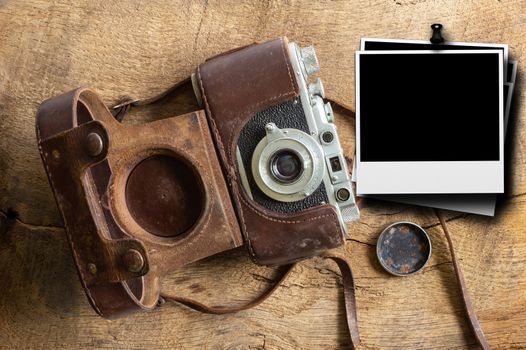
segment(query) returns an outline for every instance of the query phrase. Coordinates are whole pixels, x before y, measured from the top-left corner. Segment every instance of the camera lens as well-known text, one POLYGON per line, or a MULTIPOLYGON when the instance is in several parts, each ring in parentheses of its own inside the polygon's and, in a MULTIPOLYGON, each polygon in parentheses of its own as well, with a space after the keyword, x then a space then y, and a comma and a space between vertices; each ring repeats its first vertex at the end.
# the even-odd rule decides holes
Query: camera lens
POLYGON ((303 171, 303 166, 302 161, 297 153, 291 150, 287 149, 277 151, 271 158, 270 165, 272 175, 279 181, 287 184, 295 182, 301 175, 303 171))

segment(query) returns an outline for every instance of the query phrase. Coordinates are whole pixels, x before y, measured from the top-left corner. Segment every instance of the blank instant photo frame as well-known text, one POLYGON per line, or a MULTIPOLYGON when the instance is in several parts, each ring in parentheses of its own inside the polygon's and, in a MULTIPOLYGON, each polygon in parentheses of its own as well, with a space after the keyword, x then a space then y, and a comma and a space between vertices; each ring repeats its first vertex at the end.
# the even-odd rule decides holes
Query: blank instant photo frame
POLYGON ((487 50, 443 50, 365 51, 356 53, 356 87, 357 194, 473 193, 502 193, 504 189, 503 158, 503 49, 487 50))
MULTIPOLYGON (((377 38, 362 38, 360 44, 360 50, 427 50, 437 47, 440 49, 467 49, 472 50, 499 49, 503 51, 504 63, 504 76, 506 77, 504 85, 504 134, 506 139, 506 132, 510 111, 517 71, 517 61, 508 60, 508 44, 460 42, 446 42, 437 46, 428 41, 411 39, 409 40, 377 38)), ((369 195, 368 197, 391 201, 457 211, 482 215, 493 216, 495 213, 497 198, 496 194, 392 194, 388 195, 369 195)), ((356 162, 353 161, 352 181, 356 183, 356 162)))

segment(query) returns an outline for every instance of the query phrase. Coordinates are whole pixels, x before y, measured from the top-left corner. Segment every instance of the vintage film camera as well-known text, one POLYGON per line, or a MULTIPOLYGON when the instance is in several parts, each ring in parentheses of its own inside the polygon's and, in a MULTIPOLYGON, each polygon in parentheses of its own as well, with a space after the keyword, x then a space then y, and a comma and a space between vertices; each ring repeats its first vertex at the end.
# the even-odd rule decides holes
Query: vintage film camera
POLYGON ((312 48, 300 49, 284 37, 264 43, 247 46, 213 57, 198 67, 191 80, 202 110, 141 125, 125 125, 116 120, 95 92, 84 87, 45 101, 39 108, 36 123, 39 149, 62 216, 82 284, 94 309, 103 317, 115 317, 135 311, 155 308, 159 299, 161 278, 171 270, 220 252, 245 245, 251 258, 258 264, 281 265, 321 254, 344 243, 345 223, 358 217, 347 169, 329 105, 323 102, 323 88, 319 80, 309 85, 307 78, 319 68, 312 48))
POLYGON ((359 215, 353 195, 349 174, 334 122, 334 116, 330 103, 323 100, 325 94, 320 77, 313 83, 308 83, 309 76, 319 71, 319 64, 313 47, 300 48, 294 43, 289 43, 288 48, 293 70, 300 90, 299 96, 293 100, 257 113, 243 128, 239 137, 236 156, 242 184, 249 197, 261 205, 271 210, 286 213, 298 211, 318 205, 328 203, 336 207, 341 226, 346 230, 346 223, 357 219, 359 215))

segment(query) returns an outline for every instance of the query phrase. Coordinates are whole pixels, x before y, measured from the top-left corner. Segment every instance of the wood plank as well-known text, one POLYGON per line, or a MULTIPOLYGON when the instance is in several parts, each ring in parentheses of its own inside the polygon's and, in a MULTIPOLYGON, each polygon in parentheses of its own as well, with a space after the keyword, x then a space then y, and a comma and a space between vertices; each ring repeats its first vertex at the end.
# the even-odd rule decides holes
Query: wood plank
MULTIPOLYGON (((173 1, 131 1, 120 3, 98 0, 62 1, 27 0, 23 2, 8 0, 0 3, 0 222, 0 348, 278 348, 282 349, 345 348, 349 346, 342 307, 341 280, 335 264, 315 258, 301 264, 273 297, 256 308, 233 315, 202 315, 169 303, 152 312, 113 321, 103 320, 91 310, 79 283, 59 215, 38 154, 34 131, 34 116, 40 101, 84 84, 96 88, 108 104, 125 94, 149 98, 186 76, 206 58, 231 48, 284 35, 301 44, 314 44, 322 66, 321 74, 328 96, 354 106, 354 53, 362 36, 425 39, 430 36, 430 23, 443 22, 447 40, 509 43, 510 57, 519 60, 519 78, 511 120, 507 156, 507 191, 494 219, 448 212, 449 223, 475 307, 491 346, 497 349, 526 348, 526 230, 526 156, 525 83, 521 77, 526 56, 525 22, 526 2, 520 0, 484 1, 423 0, 365 1, 173 1)), ((344 250, 351 258, 357 286, 357 297, 362 349, 474 348, 474 339, 468 331, 443 234, 431 210, 372 200, 361 200, 362 220, 350 225, 351 235, 344 250), (375 258, 375 242, 382 228, 396 220, 410 220, 427 227, 433 243, 433 257, 423 273, 409 278, 396 278, 384 273, 375 258)), ((219 255, 176 271, 163 281, 163 291, 187 295, 211 304, 237 304, 254 296, 278 276, 275 269, 255 266, 242 250, 219 255)), ((127 122, 140 123, 176 114, 185 98, 135 113, 127 122)), ((338 124, 348 158, 354 154, 354 116, 339 115, 338 124)))

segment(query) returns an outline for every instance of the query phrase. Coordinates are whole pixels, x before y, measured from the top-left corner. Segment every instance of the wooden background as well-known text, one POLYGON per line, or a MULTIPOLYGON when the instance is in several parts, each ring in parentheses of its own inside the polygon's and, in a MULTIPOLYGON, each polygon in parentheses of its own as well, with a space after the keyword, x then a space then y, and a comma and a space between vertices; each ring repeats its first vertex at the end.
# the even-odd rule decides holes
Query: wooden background
MULTIPOLYGON (((502 197, 495 219, 448 212, 449 222, 475 308, 491 346, 497 349, 526 349, 526 132, 524 74, 526 58, 526 2, 522 0, 455 1, 451 0, 317 1, 124 1, 84 0, 74 1, 0 1, 0 348, 180 348, 299 349, 349 347, 342 310, 341 281, 336 265, 316 259, 303 263, 267 302, 252 310, 224 316, 202 315, 174 305, 166 305, 154 311, 111 322, 98 317, 89 305, 79 283, 56 205, 37 151, 33 120, 40 101, 84 84, 96 88, 109 104, 123 94, 141 97, 151 97, 182 78, 207 57, 240 45, 284 35, 301 44, 315 44, 322 67, 321 75, 329 96, 354 106, 354 53, 362 36, 422 39, 430 38, 430 23, 443 22, 448 40, 509 43, 510 57, 519 60, 519 74, 507 148, 507 194, 502 197)), ((361 203, 362 219, 350 226, 351 235, 345 249, 351 259, 356 280, 359 324, 364 349, 475 348, 461 305, 444 236, 431 209, 364 199, 361 203), (424 272, 409 278, 395 278, 383 272, 375 258, 375 242, 381 229, 396 220, 412 220, 427 228, 433 243, 433 257, 424 272)), ((212 304, 234 304, 250 299, 277 277, 274 269, 254 266, 242 250, 207 259, 175 272, 163 281, 163 290, 193 297, 212 304)), ((354 117, 339 116, 338 122, 349 157, 354 153, 354 117)), ((129 122, 143 122, 176 113, 169 105, 134 114, 129 122)))

